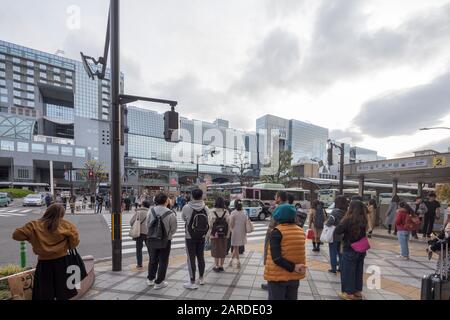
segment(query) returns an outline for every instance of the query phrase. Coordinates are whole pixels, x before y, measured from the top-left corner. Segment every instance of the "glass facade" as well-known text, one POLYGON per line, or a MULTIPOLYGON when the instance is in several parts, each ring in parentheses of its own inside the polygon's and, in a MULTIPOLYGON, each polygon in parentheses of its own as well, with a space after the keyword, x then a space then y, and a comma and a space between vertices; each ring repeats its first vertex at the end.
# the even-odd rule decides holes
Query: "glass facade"
POLYGON ((181 143, 172 143, 164 141, 164 116, 154 111, 147 110, 129 106, 127 116, 127 126, 129 130, 127 137, 127 151, 128 157, 136 161, 139 167, 159 169, 169 169, 177 171, 188 170, 188 171, 196 170, 197 157, 199 161, 201 172, 220 173, 228 172, 235 169, 240 153, 249 164, 256 164, 257 156, 256 135, 231 129, 211 123, 191 120, 182 118, 180 122, 181 128, 181 143), (213 150, 217 151, 214 157, 204 156, 213 150))
POLYGON ((296 120, 291 120, 291 125, 290 130, 291 134, 290 143, 290 147, 293 153, 294 160, 292 161, 297 162, 301 159, 305 159, 309 160, 314 159, 319 159, 326 162, 327 158, 327 141, 329 138, 329 133, 328 129, 296 120))
POLYGON ((35 129, 36 121, 27 118, 23 118, 18 116, 13 116, 4 114, 0 114, 0 137, 4 137, 16 139, 32 140, 33 134, 35 129))
POLYGON ((46 114, 48 117, 55 118, 71 122, 74 122, 74 109, 72 108, 67 107, 58 105, 50 104, 45 104, 46 114))

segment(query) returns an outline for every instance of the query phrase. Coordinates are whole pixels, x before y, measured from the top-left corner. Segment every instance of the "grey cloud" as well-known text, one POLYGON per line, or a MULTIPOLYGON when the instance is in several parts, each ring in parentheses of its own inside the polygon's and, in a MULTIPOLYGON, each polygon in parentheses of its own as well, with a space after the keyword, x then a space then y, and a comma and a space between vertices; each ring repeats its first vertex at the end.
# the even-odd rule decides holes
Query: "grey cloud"
POLYGON ((362 134, 354 130, 350 129, 346 129, 344 130, 340 129, 330 130, 330 138, 337 141, 347 143, 353 145, 357 144, 363 141, 363 137, 362 134))
POLYGON ((431 149, 443 153, 450 152, 450 138, 445 138, 445 139, 433 141, 428 144, 422 146, 417 148, 408 150, 409 151, 402 152, 396 155, 398 157, 407 157, 412 155, 415 151, 422 150, 426 150, 431 149))
POLYGON ((428 61, 448 46, 442 45, 450 39, 450 5, 430 10, 412 18, 395 29, 385 28, 374 31, 367 30, 367 18, 363 11, 364 2, 357 0, 336 0, 332 1, 323 1, 316 20, 312 43, 306 54, 301 70, 302 83, 310 89, 322 88, 328 86, 341 79, 353 77, 366 73, 399 64, 413 63, 422 64, 426 56, 428 61))
POLYGON ((270 32, 254 50, 249 60, 247 68, 244 71, 240 79, 232 86, 231 91, 236 93, 253 94, 257 95, 267 89, 271 88, 284 89, 292 86, 297 75, 298 71, 297 67, 300 63, 301 53, 298 38, 293 34, 282 29, 275 29, 270 32))
POLYGON ((307 2, 303 0, 266 0, 266 6, 267 12, 269 17, 274 18, 283 18, 290 15, 297 13, 299 9, 303 7, 307 2))
POLYGON ((437 125, 441 119, 450 113, 450 72, 437 78, 432 82, 428 84, 389 94, 367 102, 362 107, 359 113, 352 122, 367 134, 378 138, 392 136, 412 134, 422 127, 433 126, 437 125))

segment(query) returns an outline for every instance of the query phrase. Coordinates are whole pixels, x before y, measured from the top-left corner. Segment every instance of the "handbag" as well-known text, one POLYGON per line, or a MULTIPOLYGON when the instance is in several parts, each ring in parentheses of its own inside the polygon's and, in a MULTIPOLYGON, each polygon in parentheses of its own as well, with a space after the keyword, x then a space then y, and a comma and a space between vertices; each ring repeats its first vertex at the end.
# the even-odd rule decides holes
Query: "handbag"
POLYGON ((254 230, 254 226, 252 222, 251 222, 249 218, 247 218, 246 225, 246 233, 249 234, 253 232, 254 230))
POLYGON ((371 248, 367 237, 364 237, 358 241, 351 244, 352 249, 357 252, 360 253, 364 253, 368 251, 371 248))
POLYGON ((334 239, 334 232, 336 228, 335 226, 331 226, 331 227, 324 225, 324 226, 320 239, 321 242, 328 243, 333 243, 334 239))
POLYGON ((141 228, 140 215, 137 211, 136 215, 136 219, 132 226, 131 227, 129 232, 129 236, 133 239, 139 238, 141 233, 141 228))
POLYGON ((314 229, 308 229, 307 234, 307 239, 310 240, 314 239, 315 238, 315 234, 313 230, 314 229))
POLYGON ((67 266, 78 266, 80 271, 80 281, 84 280, 87 276, 87 273, 84 262, 82 258, 79 254, 75 248, 73 249, 69 249, 67 257, 66 255, 67 266))

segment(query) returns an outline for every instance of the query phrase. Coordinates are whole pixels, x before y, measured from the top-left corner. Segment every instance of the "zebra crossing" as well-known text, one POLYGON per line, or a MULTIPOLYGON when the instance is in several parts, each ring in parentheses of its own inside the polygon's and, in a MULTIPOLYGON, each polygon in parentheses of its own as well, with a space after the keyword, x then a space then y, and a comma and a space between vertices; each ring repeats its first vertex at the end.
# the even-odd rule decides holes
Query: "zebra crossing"
POLYGON ((20 208, 22 209, 15 208, 11 208, 5 207, 7 208, 0 208, 0 217, 21 217, 25 216, 29 213, 33 211, 33 209, 26 209, 20 208))
MULTIPOLYGON (((122 219, 122 254, 131 254, 136 252, 136 242, 129 236, 129 232, 131 227, 129 222, 134 214, 123 214, 122 219)), ((181 217, 177 217, 177 222, 178 228, 176 233, 174 234, 171 249, 178 249, 185 248, 185 223, 181 217)), ((252 242, 266 239, 265 238, 266 232, 268 228, 268 223, 259 221, 257 222, 253 222, 254 228, 254 232, 247 235, 248 242, 252 242)), ((109 229, 111 231, 111 214, 103 214, 109 229)), ((146 247, 144 246, 143 250, 146 251, 146 247)))

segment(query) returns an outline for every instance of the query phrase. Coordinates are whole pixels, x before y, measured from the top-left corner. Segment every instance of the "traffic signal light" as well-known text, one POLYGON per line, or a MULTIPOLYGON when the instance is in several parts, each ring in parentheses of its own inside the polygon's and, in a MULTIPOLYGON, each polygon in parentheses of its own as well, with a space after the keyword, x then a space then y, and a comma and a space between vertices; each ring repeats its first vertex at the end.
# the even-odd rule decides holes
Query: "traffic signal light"
POLYGON ((171 142, 178 142, 179 140, 179 115, 172 106, 172 110, 165 113, 164 116, 164 137, 166 141, 171 142))
POLYGON ((327 150, 328 154, 328 165, 331 166, 333 165, 333 148, 331 147, 327 150))
POLYGON ((93 170, 89 170, 88 175, 89 179, 93 179, 94 178, 94 174, 93 170))

